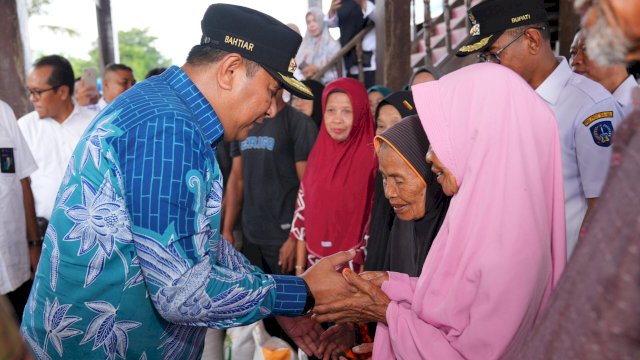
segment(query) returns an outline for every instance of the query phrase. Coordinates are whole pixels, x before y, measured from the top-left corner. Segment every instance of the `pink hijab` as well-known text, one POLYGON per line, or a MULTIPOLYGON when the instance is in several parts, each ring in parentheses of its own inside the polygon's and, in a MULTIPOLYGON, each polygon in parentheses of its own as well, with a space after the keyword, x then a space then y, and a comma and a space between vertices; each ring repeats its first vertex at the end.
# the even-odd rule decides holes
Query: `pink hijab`
POLYGON ((552 112, 521 77, 504 67, 492 64, 476 64, 464 68, 434 82, 417 85, 412 88, 417 109, 433 148, 439 158, 454 174, 461 188, 451 201, 448 213, 428 255, 419 278, 410 278, 405 274, 392 273, 382 288, 392 300, 387 311, 388 326, 378 323, 373 354, 374 359, 497 359, 522 342, 539 316, 562 272, 566 257, 563 188, 558 130, 552 112))

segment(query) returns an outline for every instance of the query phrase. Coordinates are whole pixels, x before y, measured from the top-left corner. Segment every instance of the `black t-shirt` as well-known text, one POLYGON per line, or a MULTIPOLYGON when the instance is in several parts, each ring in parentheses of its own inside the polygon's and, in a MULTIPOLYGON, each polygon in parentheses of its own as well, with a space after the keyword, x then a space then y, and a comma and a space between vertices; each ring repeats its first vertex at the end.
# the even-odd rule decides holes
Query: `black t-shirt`
POLYGON ((242 212, 243 234, 252 242, 257 244, 272 245, 281 244, 287 239, 294 211, 299 184, 295 163, 299 161, 306 161, 317 136, 318 130, 312 119, 287 104, 273 119, 265 119, 263 124, 255 124, 247 139, 239 143, 233 142, 231 148, 231 157, 242 156, 244 183, 244 198, 242 212))

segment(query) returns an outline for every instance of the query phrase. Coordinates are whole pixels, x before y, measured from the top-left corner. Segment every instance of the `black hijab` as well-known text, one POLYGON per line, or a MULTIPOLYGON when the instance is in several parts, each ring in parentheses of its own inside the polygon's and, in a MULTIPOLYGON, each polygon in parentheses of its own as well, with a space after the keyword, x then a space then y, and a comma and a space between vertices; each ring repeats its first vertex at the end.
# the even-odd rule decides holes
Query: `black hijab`
POLYGON ((311 117, 316 125, 320 127, 322 119, 322 96, 324 89, 324 85, 317 81, 313 80, 304 80, 301 82, 311 89, 314 97, 313 104, 313 109, 311 117))
POLYGON ((387 144, 403 158, 426 183, 426 212, 423 218, 413 221, 402 221, 396 217, 390 233, 383 270, 389 270, 404 273, 414 277, 419 275, 431 245, 442 224, 448 208, 450 200, 443 192, 441 187, 436 180, 436 176, 430 171, 430 167, 424 159, 429 146, 429 142, 417 114, 405 118, 376 138, 376 149, 383 142, 387 144))
MULTIPOLYGON (((372 271, 378 271, 387 270, 384 265, 387 263, 389 235, 395 218, 395 214, 388 201, 385 197, 381 174, 378 172, 376 179, 374 191, 374 196, 369 231, 369 239, 367 243, 367 252, 365 260, 365 270, 372 271)), ((385 105, 391 105, 396 108, 403 118, 412 115, 416 114, 415 107, 411 91, 400 91, 389 95, 379 103, 376 109, 375 116, 376 122, 381 107, 385 105)))

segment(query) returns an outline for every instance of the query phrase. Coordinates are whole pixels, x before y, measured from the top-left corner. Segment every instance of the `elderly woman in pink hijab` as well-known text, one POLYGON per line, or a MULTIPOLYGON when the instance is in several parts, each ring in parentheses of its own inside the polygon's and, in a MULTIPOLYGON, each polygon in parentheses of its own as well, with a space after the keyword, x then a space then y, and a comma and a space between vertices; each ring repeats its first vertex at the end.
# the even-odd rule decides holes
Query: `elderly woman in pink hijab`
POLYGON ((557 126, 551 111, 523 79, 509 69, 491 64, 478 64, 466 67, 434 82, 417 85, 412 88, 417 110, 431 144, 427 157, 445 193, 452 196, 448 212, 429 252, 419 278, 412 278, 402 273, 365 273, 360 277, 345 269, 344 276, 361 291, 343 300, 314 308, 316 320, 339 322, 378 321, 373 348, 373 359, 496 359, 509 353, 523 342, 544 308, 564 268, 566 256, 564 212, 560 149, 557 126))

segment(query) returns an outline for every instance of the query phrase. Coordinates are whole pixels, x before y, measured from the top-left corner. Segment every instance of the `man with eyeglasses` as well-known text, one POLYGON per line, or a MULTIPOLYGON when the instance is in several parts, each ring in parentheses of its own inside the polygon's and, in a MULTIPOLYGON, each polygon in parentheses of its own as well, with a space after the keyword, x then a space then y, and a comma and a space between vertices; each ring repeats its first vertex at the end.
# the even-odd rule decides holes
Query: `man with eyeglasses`
POLYGON ((64 176, 67 165, 80 138, 91 121, 97 113, 87 108, 75 105, 72 99, 74 87, 74 74, 71 65, 64 57, 57 55, 49 55, 37 60, 27 78, 26 93, 36 110, 19 118, 18 125, 37 164, 38 168, 31 176, 31 187, 33 192, 39 229, 42 238, 52 212, 57 193, 64 176))
POLYGON ((479 61, 501 64, 520 74, 548 104, 555 114, 560 132, 560 141, 562 149, 567 241, 567 254, 570 255, 577 241, 583 221, 599 196, 606 179, 611 155, 611 143, 615 130, 622 118, 621 112, 611 94, 599 84, 583 76, 573 73, 564 57, 556 57, 551 46, 547 13, 541 0, 522 1, 504 0, 487 0, 471 8, 468 15, 472 26, 469 39, 458 51, 457 56, 466 56, 473 53, 479 53, 479 61))

